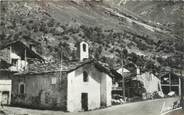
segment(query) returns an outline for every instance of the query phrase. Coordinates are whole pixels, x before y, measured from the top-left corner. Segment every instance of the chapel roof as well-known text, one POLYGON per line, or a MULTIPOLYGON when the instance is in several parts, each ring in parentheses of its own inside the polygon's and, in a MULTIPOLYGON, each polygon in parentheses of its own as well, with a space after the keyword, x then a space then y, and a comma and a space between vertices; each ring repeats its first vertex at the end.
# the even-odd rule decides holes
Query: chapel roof
POLYGON ((69 73, 87 64, 94 64, 95 68, 96 68, 100 71, 105 73, 112 77, 114 77, 114 74, 112 74, 111 70, 105 65, 103 63, 93 60, 86 59, 88 60, 80 61, 62 61, 62 63, 55 62, 49 63, 42 63, 38 62, 33 64, 29 64, 29 68, 27 72, 26 71, 22 73, 18 73, 14 74, 17 75, 34 74, 43 74, 57 72, 64 72, 69 73))

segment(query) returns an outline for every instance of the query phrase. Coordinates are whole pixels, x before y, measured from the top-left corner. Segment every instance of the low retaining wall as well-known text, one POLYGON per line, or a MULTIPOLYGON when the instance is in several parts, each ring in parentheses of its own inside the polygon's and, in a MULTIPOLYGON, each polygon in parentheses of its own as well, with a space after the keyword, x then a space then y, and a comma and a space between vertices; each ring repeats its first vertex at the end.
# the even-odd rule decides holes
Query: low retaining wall
POLYGON ((169 98, 164 101, 163 102, 162 106, 161 111, 160 110, 161 115, 165 115, 163 114, 170 112, 168 111, 172 111, 180 107, 180 98, 178 97, 174 98, 169 98))

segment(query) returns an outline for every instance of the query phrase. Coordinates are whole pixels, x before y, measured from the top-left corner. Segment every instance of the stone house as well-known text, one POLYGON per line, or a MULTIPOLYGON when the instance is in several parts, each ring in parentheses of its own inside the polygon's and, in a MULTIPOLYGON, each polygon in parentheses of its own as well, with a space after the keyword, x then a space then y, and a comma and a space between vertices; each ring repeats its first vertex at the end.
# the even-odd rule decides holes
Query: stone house
MULTIPOLYGON (((32 64, 33 68, 28 70, 30 71, 28 72, 14 75, 12 85, 13 85, 12 89, 13 99, 12 99, 14 104, 20 104, 32 107, 36 105, 36 108, 48 108, 52 109, 54 108, 71 112, 78 111, 84 111, 99 108, 102 106, 111 106, 111 94, 112 82, 111 73, 109 69, 103 66, 99 63, 93 60, 89 60, 88 54, 80 55, 80 61, 70 61, 59 63, 61 64, 55 63, 46 63, 38 65, 32 64)), ((81 42, 80 47, 81 52, 88 53, 88 44, 85 42, 81 42)))
MULTIPOLYGON (((156 76, 153 73, 149 72, 140 73, 139 67, 138 69, 137 67, 137 72, 138 72, 136 76, 133 80, 135 81, 139 81, 139 85, 141 85, 141 87, 141 88, 140 92, 137 92, 143 96, 143 99, 152 98, 153 98, 153 97, 155 94, 156 92, 159 96, 160 97, 164 97, 162 90, 161 84, 161 80, 156 76)), ((140 86, 136 85, 134 86, 139 87, 140 87, 140 86)))
MULTIPOLYGON (((152 73, 148 72, 142 72, 136 65, 129 63, 131 64, 129 64, 123 68, 123 74, 125 78, 125 93, 126 97, 130 98, 135 97, 137 96, 141 98, 143 93, 147 94, 151 96, 152 94, 156 92, 160 92, 162 95, 162 90, 161 83, 160 79, 152 73), (131 66, 131 68, 128 67, 131 66)), ((122 95, 122 75, 122 70, 121 68, 117 70, 117 73, 119 73, 119 78, 120 79, 116 78, 116 84, 113 84, 113 86, 116 85, 116 87, 113 87, 112 92, 112 94, 117 94, 122 95)), ((117 74, 116 76, 118 76, 117 74)))
POLYGON ((26 71, 27 67, 27 63, 28 64, 30 59, 41 59, 43 60, 39 55, 32 50, 26 45, 21 41, 15 41, 4 45, 1 47, 0 48, 0 103, 6 104, 10 104, 11 103, 12 81, 12 77, 14 73, 26 71))
POLYGON ((148 72, 144 72, 146 73, 139 74, 136 76, 137 77, 133 79, 136 80, 137 80, 141 82, 142 84, 143 82, 143 86, 145 89, 147 94, 148 93, 152 93, 160 91, 162 92, 161 83, 160 79, 154 75, 155 74, 148 72))

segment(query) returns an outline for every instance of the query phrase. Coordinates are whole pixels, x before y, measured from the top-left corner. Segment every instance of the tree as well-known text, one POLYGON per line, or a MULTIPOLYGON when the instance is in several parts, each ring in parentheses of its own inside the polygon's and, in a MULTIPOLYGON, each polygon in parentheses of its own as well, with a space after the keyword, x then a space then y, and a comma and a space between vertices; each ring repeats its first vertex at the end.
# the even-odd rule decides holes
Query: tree
POLYGON ((140 69, 143 69, 145 62, 146 61, 143 56, 138 56, 137 60, 136 61, 136 65, 140 67, 140 69))
POLYGON ((101 55, 103 48, 104 47, 100 46, 96 49, 95 54, 96 55, 94 55, 96 59, 100 59, 102 55, 101 55))
POLYGON ((128 57, 129 61, 134 62, 132 63, 136 63, 138 56, 133 52, 131 53, 130 53, 128 57))
POLYGON ((147 61, 145 65, 145 71, 149 71, 153 72, 155 68, 154 62, 150 61, 147 61))

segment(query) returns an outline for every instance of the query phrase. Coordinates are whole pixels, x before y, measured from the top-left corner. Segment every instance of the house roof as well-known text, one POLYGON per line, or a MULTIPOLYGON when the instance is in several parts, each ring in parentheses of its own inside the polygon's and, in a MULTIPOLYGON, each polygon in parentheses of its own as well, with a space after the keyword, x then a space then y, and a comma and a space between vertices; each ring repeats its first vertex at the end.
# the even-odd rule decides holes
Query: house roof
POLYGON ((86 64, 92 63, 92 60, 87 60, 82 62, 78 61, 63 61, 60 63, 56 62, 46 63, 39 63, 39 62, 32 64, 29 65, 29 72, 35 72, 39 73, 40 72, 55 71, 65 71, 67 72, 72 71, 86 64))
MULTIPOLYGON (((129 79, 133 77, 134 76, 135 76, 130 67, 128 66, 132 65, 130 66, 134 65, 131 63, 129 63, 123 66, 123 76, 126 78, 124 79, 129 79)), ((114 78, 118 80, 121 80, 122 78, 122 66, 120 65, 117 66, 112 69, 111 70, 114 75, 114 78)))
POLYGON ((41 57, 41 55, 34 51, 29 48, 25 43, 20 40, 15 40, 17 41, 8 42, 10 43, 3 45, 4 46, 0 47, 0 51, 1 50, 10 46, 14 46, 16 49, 21 51, 24 52, 23 50, 26 49, 27 51, 27 56, 31 58, 36 58, 43 61, 45 60, 41 57))
POLYGON ((29 69, 29 71, 27 72, 21 73, 17 73, 14 75, 18 75, 33 74, 43 74, 47 73, 60 72, 64 72, 69 73, 87 64, 89 64, 93 63, 98 70, 107 74, 112 77, 113 77, 113 75, 108 67, 103 66, 102 64, 94 60, 86 60, 82 62, 78 61, 72 61, 62 62, 62 66, 61 67, 61 63, 54 62, 52 63, 41 63, 37 62, 39 63, 30 64, 29 69))

